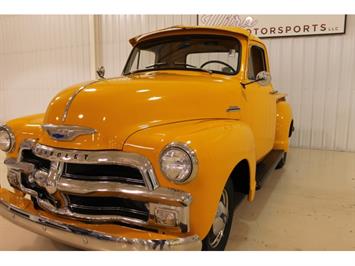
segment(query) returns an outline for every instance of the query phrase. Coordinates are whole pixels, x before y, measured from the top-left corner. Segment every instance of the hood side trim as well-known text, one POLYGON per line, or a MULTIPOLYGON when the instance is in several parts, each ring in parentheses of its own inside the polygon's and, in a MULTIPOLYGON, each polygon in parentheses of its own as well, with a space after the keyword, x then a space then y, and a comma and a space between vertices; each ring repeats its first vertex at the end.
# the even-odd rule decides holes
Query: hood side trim
POLYGON ((62 122, 65 122, 66 118, 67 118, 70 107, 72 103, 76 97, 81 91, 85 89, 89 86, 94 84, 100 81, 101 80, 97 80, 90 82, 82 86, 73 93, 68 100, 65 107, 62 118, 62 122))

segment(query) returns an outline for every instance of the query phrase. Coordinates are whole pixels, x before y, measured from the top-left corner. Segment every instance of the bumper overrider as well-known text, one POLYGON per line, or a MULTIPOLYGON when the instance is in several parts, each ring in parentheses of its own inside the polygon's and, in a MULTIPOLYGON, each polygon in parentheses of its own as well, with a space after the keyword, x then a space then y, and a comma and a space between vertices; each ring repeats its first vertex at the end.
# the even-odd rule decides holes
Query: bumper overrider
POLYGON ((29 230, 76 247, 91 250, 201 250, 201 244, 199 237, 189 232, 189 206, 192 200, 191 195, 186 192, 160 187, 150 163, 147 159, 136 154, 114 151, 83 151, 58 149, 38 144, 34 141, 26 141, 21 146, 18 158, 6 158, 5 163, 8 168, 8 180, 11 186, 22 193, 13 193, 5 189, 0 189, 0 215, 12 222, 29 230), (87 170, 90 166, 103 167, 106 176, 90 175, 87 170), (133 168, 138 170, 134 174, 136 179, 128 178, 133 168), (82 176, 81 170, 91 176, 82 176), (30 196, 31 200, 24 198, 25 193, 30 196), (115 177, 116 172, 123 175, 115 177))

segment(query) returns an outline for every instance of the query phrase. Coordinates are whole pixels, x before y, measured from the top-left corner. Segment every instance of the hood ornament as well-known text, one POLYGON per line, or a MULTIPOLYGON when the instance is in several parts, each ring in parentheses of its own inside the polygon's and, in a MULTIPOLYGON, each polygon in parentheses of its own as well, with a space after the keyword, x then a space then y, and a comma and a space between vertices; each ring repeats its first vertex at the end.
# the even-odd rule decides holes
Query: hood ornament
POLYGON ((69 141, 73 140, 79 136, 84 135, 90 135, 95 133, 97 131, 94 129, 79 126, 59 125, 47 124, 42 126, 42 127, 48 134, 52 139, 59 141, 69 141))

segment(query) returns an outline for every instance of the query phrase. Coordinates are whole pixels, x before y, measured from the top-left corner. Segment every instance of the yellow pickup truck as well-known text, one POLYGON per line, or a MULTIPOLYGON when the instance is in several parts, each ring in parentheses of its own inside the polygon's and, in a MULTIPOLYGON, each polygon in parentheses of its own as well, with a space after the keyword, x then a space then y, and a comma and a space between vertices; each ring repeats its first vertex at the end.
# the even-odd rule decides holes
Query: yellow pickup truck
POLYGON ((235 27, 200 27, 177 26, 134 37, 130 41, 133 48, 120 77, 105 78, 102 67, 98 72, 98 79, 72 86, 58 93, 49 104, 45 113, 12 120, 0 127, 0 149, 6 153, 7 179, 13 191, 0 187, 0 215, 16 224, 37 233, 82 249, 99 250, 224 250, 231 227, 236 195, 245 194, 251 202, 264 179, 271 171, 284 165, 293 128, 292 112, 285 95, 275 90, 271 83, 267 50, 262 41, 244 29, 235 27))

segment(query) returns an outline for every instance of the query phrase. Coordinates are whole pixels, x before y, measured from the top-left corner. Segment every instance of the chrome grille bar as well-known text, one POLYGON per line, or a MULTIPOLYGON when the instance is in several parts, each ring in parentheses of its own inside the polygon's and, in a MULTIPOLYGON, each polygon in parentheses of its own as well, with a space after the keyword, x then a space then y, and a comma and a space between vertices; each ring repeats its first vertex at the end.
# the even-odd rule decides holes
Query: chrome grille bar
POLYGON ((149 161, 144 157, 137 154, 125 152, 117 151, 93 151, 71 150, 54 148, 39 144, 35 143, 32 143, 32 150, 35 155, 41 158, 49 160, 53 162, 57 161, 65 163, 90 164, 113 164, 129 166, 133 166, 139 170, 144 180, 146 186, 149 190, 153 190, 159 187, 159 184, 154 173, 153 167, 149 161))
POLYGON ((114 196, 123 198, 127 198, 135 200, 143 201, 147 201, 155 203, 159 203, 176 206, 188 206, 191 202, 191 198, 190 194, 166 188, 160 187, 154 191, 154 194, 145 188, 138 186, 123 184, 112 182, 88 182, 69 179, 61 178, 58 184, 58 190, 71 194, 77 194, 95 196, 114 196))

